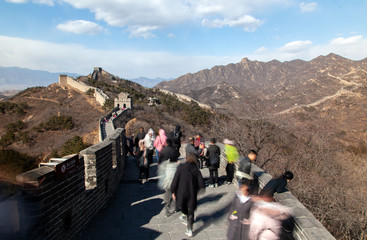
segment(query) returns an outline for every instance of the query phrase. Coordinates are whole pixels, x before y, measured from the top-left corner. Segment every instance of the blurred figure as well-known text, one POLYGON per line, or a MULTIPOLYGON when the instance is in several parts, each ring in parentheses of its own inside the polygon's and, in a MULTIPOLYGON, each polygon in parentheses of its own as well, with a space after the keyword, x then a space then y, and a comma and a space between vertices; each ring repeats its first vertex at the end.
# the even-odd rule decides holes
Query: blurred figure
POLYGON ((280 193, 287 191, 286 189, 287 183, 291 181, 293 178, 294 177, 292 172, 288 171, 286 171, 281 177, 270 180, 264 187, 261 191, 260 194, 261 195, 266 195, 273 196, 275 192, 280 193))
POLYGON ((187 155, 185 163, 179 165, 178 167, 171 185, 172 197, 176 202, 176 208, 181 210, 183 214, 180 218, 183 224, 187 225, 186 235, 190 237, 193 235, 194 212, 197 206, 197 195, 200 190, 205 188, 204 180, 201 173, 196 164, 196 158, 192 155, 187 155))
POLYGON ((271 195, 266 194, 253 197, 255 203, 252 210, 251 210, 249 222, 250 222, 249 235, 249 240, 283 240, 281 236, 283 231, 282 226, 283 222, 290 218, 291 218, 291 214, 290 209, 280 204, 281 203, 274 202, 274 199, 271 195))
POLYGON ((251 169, 252 163, 255 163, 258 153, 254 150, 250 150, 248 154, 245 158, 240 159, 238 164, 238 168, 236 172, 236 177, 238 182, 240 183, 242 179, 247 179, 251 181, 250 189, 250 193, 253 194, 257 194, 257 187, 255 192, 255 187, 254 187, 257 183, 254 182, 258 179, 254 179, 254 175, 251 173, 251 169))
POLYGON ((227 173, 225 184, 231 184, 233 180, 235 168, 235 164, 239 157, 239 154, 237 148, 233 145, 235 145, 235 142, 227 139, 224 139, 223 143, 225 144, 225 155, 226 153, 228 163, 226 167, 226 175, 227 173))
POLYGON ((177 149, 172 146, 174 142, 170 139, 166 139, 166 147, 162 149, 159 155, 158 166, 158 173, 160 177, 158 183, 158 187, 163 190, 165 190, 164 199, 165 204, 166 202, 165 211, 165 216, 167 217, 171 215, 170 208, 172 200, 171 184, 177 168, 178 164, 178 159, 180 155, 177 149))
POLYGON ((159 135, 155 138, 154 145, 155 149, 156 147, 156 155, 158 161, 159 155, 159 154, 166 145, 166 141, 167 137, 164 130, 163 129, 159 129, 159 135))
POLYGON ((209 183, 209 187, 218 187, 218 169, 220 165, 220 156, 221 152, 220 148, 216 145, 216 140, 217 139, 214 138, 210 139, 210 142, 208 150, 209 158, 208 163, 209 167, 208 165, 210 176, 209 183))
POLYGON ((227 238, 230 240, 248 240, 249 228, 249 223, 250 211, 254 203, 251 198, 249 191, 250 181, 245 178, 240 184, 240 189, 236 192, 236 196, 233 201, 230 208, 230 214, 228 218, 229 222, 229 226, 227 234, 227 238))
POLYGON ((139 130, 139 132, 136 136, 134 140, 135 146, 135 155, 137 155, 139 151, 140 147, 139 149, 139 141, 145 138, 146 132, 145 134, 144 129, 142 126, 139 130))

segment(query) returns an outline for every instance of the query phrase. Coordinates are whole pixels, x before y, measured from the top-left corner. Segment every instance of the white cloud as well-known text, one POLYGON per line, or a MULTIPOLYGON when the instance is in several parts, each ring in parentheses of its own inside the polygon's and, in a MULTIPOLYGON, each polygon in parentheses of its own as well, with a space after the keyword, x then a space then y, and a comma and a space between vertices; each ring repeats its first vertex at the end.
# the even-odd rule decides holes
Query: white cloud
POLYGON ((7 2, 11 3, 22 4, 28 2, 28 0, 4 0, 7 2))
MULTIPOLYGON (((32 2, 38 4, 42 4, 50 6, 54 6, 54 0, 32 0, 32 2)), ((19 4, 23 4, 28 2, 28 0, 5 0, 6 2, 19 4)))
POLYGON ((97 24, 93 22, 82 20, 76 20, 74 21, 68 21, 65 23, 64 23, 57 25, 57 28, 60 30, 77 34, 85 34, 94 35, 99 33, 103 28, 97 24))
POLYGON ((194 56, 176 55, 168 52, 148 51, 134 51, 127 49, 108 50, 94 49, 88 49, 81 45, 71 44, 59 44, 42 41, 38 41, 4 36, 0 36, 0 66, 8 67, 15 66, 32 69, 44 70, 54 72, 73 72, 83 74, 89 74, 95 66, 100 66, 113 74, 126 78, 135 78, 141 76, 145 76, 151 78, 159 77, 166 78, 171 78, 180 76, 189 72, 194 72, 217 65, 223 65, 241 61, 241 56, 224 57, 220 56, 194 56), (97 58, 90 56, 99 56, 97 58))
POLYGON ((54 6, 54 0, 33 0, 34 3, 47 5, 50 6, 54 6))
POLYGON ((360 35, 347 38, 339 38, 331 39, 327 44, 317 45, 313 44, 311 41, 297 41, 291 42, 279 48, 269 49, 263 52, 259 51, 255 51, 247 56, 251 59, 265 61, 276 59, 282 61, 287 61, 297 59, 310 60, 318 56, 322 55, 326 55, 330 53, 334 53, 354 60, 358 60, 366 58, 367 54, 367 39, 360 35))
POLYGON ((269 50, 267 49, 269 48, 267 48, 263 46, 255 50, 255 53, 263 53, 269 50))
POLYGON ((255 14, 260 11, 273 7, 283 8, 289 5, 292 0, 260 0, 256 1, 248 0, 164 0, 157 1, 137 0, 104 0, 102 5, 100 0, 74 1, 76 0, 61 0, 79 9, 87 9, 95 14, 95 18, 100 21, 105 21, 109 26, 122 27, 132 32, 131 36, 151 37, 154 34, 148 34, 158 28, 160 29, 168 26, 184 24, 194 24, 201 22, 204 27, 240 27, 247 31, 254 31, 264 22, 256 18, 255 14), (137 25, 140 29, 144 27, 156 26, 157 28, 146 31, 142 34, 136 34, 137 25))
POLYGON ((213 19, 215 20, 203 19, 202 21, 202 25, 209 28, 221 28, 225 26, 234 27, 242 27, 245 31, 250 32, 251 32, 255 31, 258 27, 262 25, 263 21, 260 20, 255 18, 254 17, 249 15, 245 15, 237 19, 213 19))
POLYGON ((131 26, 133 27, 129 27, 130 34, 129 37, 131 38, 138 37, 142 37, 146 39, 151 38, 153 38, 157 36, 151 32, 159 28, 156 26, 131 26))
POLYGON ((299 6, 301 10, 302 13, 312 12, 313 11, 317 8, 317 2, 311 2, 309 3, 301 2, 299 6))
POLYGON ((173 33, 169 33, 167 36, 170 38, 175 38, 177 36, 173 33))
POLYGON ((280 53, 281 52, 288 53, 295 53, 303 51, 311 45, 312 45, 312 42, 308 40, 306 41, 294 41, 290 42, 279 48, 280 53))
POLYGON ((338 45, 349 45, 357 43, 362 40, 362 35, 357 35, 359 36, 348 37, 350 38, 345 38, 341 37, 337 38, 331 40, 331 44, 338 45))

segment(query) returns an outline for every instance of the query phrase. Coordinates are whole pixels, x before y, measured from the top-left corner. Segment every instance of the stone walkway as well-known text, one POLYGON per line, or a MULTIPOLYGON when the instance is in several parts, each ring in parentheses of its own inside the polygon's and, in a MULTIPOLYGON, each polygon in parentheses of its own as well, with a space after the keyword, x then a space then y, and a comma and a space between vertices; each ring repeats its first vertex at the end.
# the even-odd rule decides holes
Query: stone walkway
MULTIPOLYGON (((162 205, 163 191, 158 190, 156 176, 157 164, 153 163, 150 169, 151 180, 141 187, 137 181, 138 175, 138 169, 134 159, 129 158, 124 173, 123 179, 113 198, 106 209, 96 215, 88 227, 82 234, 79 239, 82 240, 90 240, 94 239, 98 240, 109 239, 139 240, 160 239, 168 240, 189 239, 184 233, 186 228, 179 219, 180 213, 175 213, 169 217, 165 217, 164 205, 162 205)), ((195 213, 195 220, 192 239, 208 240, 217 239, 226 239, 226 234, 228 226, 227 220, 228 210, 231 203, 234 197, 235 187, 232 185, 223 185, 221 180, 218 188, 211 188, 207 187, 205 193, 198 196, 198 207, 195 213)), ((202 171, 203 176, 208 180, 209 172, 205 167, 202 171)))

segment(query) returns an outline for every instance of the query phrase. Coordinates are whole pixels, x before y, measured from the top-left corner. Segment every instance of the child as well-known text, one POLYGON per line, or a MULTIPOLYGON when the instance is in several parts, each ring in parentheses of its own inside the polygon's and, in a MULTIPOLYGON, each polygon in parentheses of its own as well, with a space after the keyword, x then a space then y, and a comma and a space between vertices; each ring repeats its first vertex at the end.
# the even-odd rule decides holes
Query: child
POLYGON ((236 239, 246 240, 248 239, 249 227, 249 223, 250 211, 253 205, 253 202, 250 196, 249 192, 250 180, 244 179, 241 183, 239 190, 238 190, 230 208, 230 214, 228 218, 229 220, 229 226, 227 234, 227 238, 230 240, 238 240, 236 239))

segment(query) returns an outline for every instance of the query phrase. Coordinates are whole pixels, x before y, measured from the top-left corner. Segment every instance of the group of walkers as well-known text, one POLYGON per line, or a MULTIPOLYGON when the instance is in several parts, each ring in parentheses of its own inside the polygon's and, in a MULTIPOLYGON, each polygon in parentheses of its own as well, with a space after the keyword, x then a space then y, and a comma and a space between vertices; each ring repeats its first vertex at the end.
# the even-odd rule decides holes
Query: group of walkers
POLYGON ((259 193, 258 190, 257 176, 252 173, 251 166, 256 160, 258 153, 254 150, 250 150, 247 156, 241 159, 240 158, 234 142, 226 139, 224 141, 228 163, 226 167, 226 183, 231 184, 235 176, 239 184, 239 188, 231 205, 228 219, 229 225, 227 236, 229 240, 245 239, 254 240, 261 240, 293 239, 292 233, 293 225, 291 219, 291 210, 275 201, 273 197, 274 193, 281 193, 286 191, 287 183, 293 179, 293 173, 287 170, 281 177, 270 180, 259 193), (235 165, 238 160, 237 169, 235 172, 235 165))
MULTIPOLYGON (((158 136, 155 136, 154 131, 150 128, 146 134, 141 127, 134 140, 135 149, 132 153, 138 161, 139 167, 139 179, 142 185, 149 180, 149 168, 153 161, 154 149, 157 157, 159 181, 158 179, 158 187, 165 191, 163 199, 166 217, 170 216, 175 212, 181 211, 180 221, 187 226, 185 234, 190 237, 193 235, 194 213, 198 205, 197 197, 199 193, 205 191, 205 182, 200 170, 205 166, 209 169, 209 187, 218 187, 218 170, 220 163, 221 151, 214 138, 210 139, 209 147, 205 143, 201 135, 189 138, 185 150, 187 158, 183 161, 179 161, 182 133, 177 125, 175 130, 166 135, 164 130, 160 128, 158 136)), ((225 153, 227 160, 225 184, 232 184, 234 177, 239 184, 237 192, 229 210, 228 220, 229 224, 227 235, 229 240, 240 239, 261 240, 284 239, 284 221, 290 218, 290 210, 275 201, 272 194, 284 192, 288 181, 293 180, 293 174, 287 170, 280 178, 273 179, 258 193, 257 178, 250 170, 258 155, 256 151, 250 150, 246 157, 240 158, 234 142, 225 138, 225 153)))

